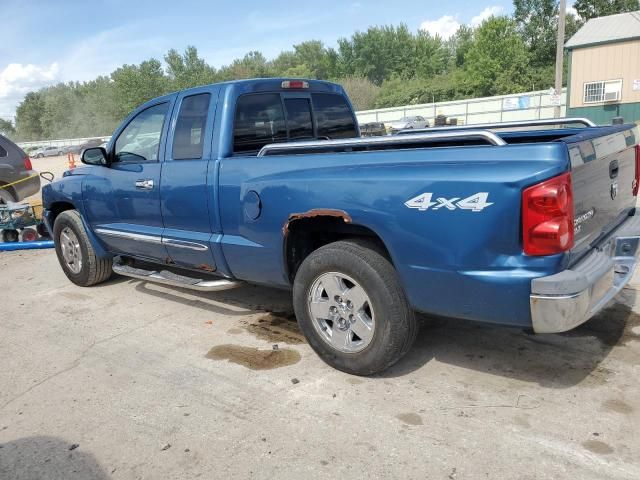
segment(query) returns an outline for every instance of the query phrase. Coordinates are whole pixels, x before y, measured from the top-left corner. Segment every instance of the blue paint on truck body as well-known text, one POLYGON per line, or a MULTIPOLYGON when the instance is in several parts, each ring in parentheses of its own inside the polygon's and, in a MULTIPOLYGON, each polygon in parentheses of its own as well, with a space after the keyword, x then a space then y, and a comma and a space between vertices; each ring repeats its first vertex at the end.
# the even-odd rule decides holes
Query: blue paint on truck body
MULTIPOLYGON (((500 147, 478 143, 458 146, 262 156, 233 154, 235 107, 240 96, 266 92, 283 92, 280 79, 260 79, 210 85, 152 100, 135 110, 115 133, 107 150, 112 153, 117 138, 137 114, 162 103, 167 108, 157 162, 78 168, 42 190, 49 225, 62 205, 71 205, 81 213, 98 251, 112 255, 125 254, 162 263, 171 257, 177 265, 198 270, 202 263, 222 276, 284 288, 291 287, 285 252, 286 235, 282 232, 291 215, 319 208, 347 211, 353 225, 365 227, 376 234, 387 248, 411 305, 421 312, 524 327, 531 326, 530 299, 531 279, 556 273, 567 267, 568 255, 532 257, 523 254, 521 227, 521 196, 524 188, 567 171, 571 168, 566 145, 560 142, 506 144, 500 147), (178 113, 184 98, 201 93, 211 94, 202 159, 173 160, 171 148, 178 113), (491 205, 480 211, 442 208, 422 211, 405 207, 406 201, 426 192, 445 199, 464 198, 485 191, 491 205), (157 183, 152 193, 134 189, 134 183, 139 179, 152 179, 157 183), (209 247, 202 251, 172 246, 170 240, 209 247), (116 236, 121 230, 139 236, 138 240, 116 236)), ((310 80, 308 90, 346 96, 340 85, 310 80)))

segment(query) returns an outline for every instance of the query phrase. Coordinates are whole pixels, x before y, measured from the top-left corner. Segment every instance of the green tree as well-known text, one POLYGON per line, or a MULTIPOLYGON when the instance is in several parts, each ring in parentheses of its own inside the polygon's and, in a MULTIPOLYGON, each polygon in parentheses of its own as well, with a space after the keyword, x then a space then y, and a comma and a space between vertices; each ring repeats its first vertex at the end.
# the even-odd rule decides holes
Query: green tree
POLYGON ((7 136, 11 136, 15 135, 16 132, 12 122, 9 120, 4 119, 0 118, 0 134, 7 136))
POLYGON ((311 76, 310 78, 325 79, 332 77, 336 72, 335 60, 336 60, 335 54, 330 49, 326 49, 321 41, 311 40, 294 45, 294 54, 296 58, 296 66, 305 65, 311 76))
POLYGON ((556 0, 514 0, 514 19, 523 38, 531 54, 531 64, 538 67, 551 64, 555 61, 557 31, 558 23, 558 5, 556 0))
POLYGON ((464 71, 468 78, 469 85, 474 95, 483 96, 506 94, 528 89, 530 65, 527 48, 517 29, 516 21, 504 16, 487 18, 475 31, 473 44, 465 56, 464 71))
POLYGON ((438 36, 433 36, 427 32, 420 30, 414 39, 413 57, 412 60, 413 68, 407 71, 408 76, 429 77, 444 73, 447 69, 449 65, 452 53, 445 41, 438 36))
POLYGON ((335 82, 341 84, 345 90, 351 101, 355 110, 367 110, 375 107, 375 102, 381 88, 374 84, 369 80, 365 78, 353 77, 346 77, 346 78, 335 80, 335 82))
POLYGON ((415 37, 404 23, 397 27, 391 26, 371 27, 365 32, 357 32, 349 39, 339 39, 338 44, 338 50, 337 69, 341 76, 347 76, 351 75, 367 78, 378 86, 386 79, 396 76, 409 79, 415 72, 415 37))
POLYGON ((473 37, 474 29, 465 25, 461 25, 449 41, 449 49, 451 53, 451 58, 453 61, 453 67, 462 67, 464 63, 464 57, 473 44, 473 37))
POLYGON ((172 90, 179 90, 212 83, 216 81, 216 70, 205 62, 205 60, 199 57, 196 47, 192 46, 188 46, 183 54, 174 49, 169 50, 164 59, 167 65, 167 72, 172 90))
POLYGON ((27 93, 24 99, 17 108, 16 113, 16 125, 17 137, 22 140, 38 140, 43 138, 43 130, 41 120, 44 110, 44 100, 43 98, 45 94, 40 91, 27 93))
POLYGON ((111 74, 111 78, 114 83, 115 114, 119 118, 123 118, 134 109, 142 103, 153 98, 167 93, 170 89, 170 84, 168 79, 164 74, 161 63, 158 60, 153 59, 142 62, 140 65, 124 65, 116 70, 111 74))
POLYGON ((588 20, 597 17, 610 15, 638 10, 640 10, 640 1, 636 0, 576 0, 573 6, 577 11, 582 20, 588 20))
POLYGON ((263 78, 273 76, 266 59, 262 53, 258 51, 251 51, 245 55, 242 59, 236 59, 231 65, 221 68, 218 74, 218 79, 225 81, 237 79, 256 78, 263 78))

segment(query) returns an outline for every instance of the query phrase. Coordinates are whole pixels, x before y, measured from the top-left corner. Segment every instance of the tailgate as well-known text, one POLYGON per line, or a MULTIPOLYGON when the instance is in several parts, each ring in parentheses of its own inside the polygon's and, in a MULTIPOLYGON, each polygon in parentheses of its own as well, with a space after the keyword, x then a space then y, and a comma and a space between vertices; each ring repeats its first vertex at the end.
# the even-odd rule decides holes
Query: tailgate
POLYGON ((572 261, 576 260, 602 237, 619 225, 635 206, 636 198, 633 193, 635 182, 635 169, 636 145, 640 140, 639 128, 631 125, 590 128, 583 133, 564 138, 563 142, 567 143, 571 163, 574 200, 574 221, 575 243, 572 253, 572 261))

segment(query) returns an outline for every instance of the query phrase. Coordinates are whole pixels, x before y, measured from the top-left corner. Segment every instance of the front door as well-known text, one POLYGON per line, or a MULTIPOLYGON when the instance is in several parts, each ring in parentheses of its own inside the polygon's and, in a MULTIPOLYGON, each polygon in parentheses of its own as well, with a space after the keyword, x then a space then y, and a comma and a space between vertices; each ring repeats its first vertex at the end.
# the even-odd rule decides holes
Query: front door
POLYGON ((124 128, 117 132, 109 146, 110 167, 100 168, 99 174, 87 176, 83 186, 83 194, 86 217, 96 235, 100 238, 112 253, 122 253, 163 262, 166 257, 166 250, 162 242, 163 226, 160 203, 160 176, 167 125, 173 102, 165 97, 163 101, 146 106, 129 120, 124 128))
POLYGON ((214 272, 216 265, 211 248, 212 229, 210 222, 209 208, 216 208, 211 203, 215 197, 212 186, 207 185, 207 174, 211 157, 212 134, 219 87, 207 86, 178 95, 175 109, 178 113, 169 131, 165 161, 162 167, 161 207, 164 225, 163 241, 169 257, 178 266, 214 272))

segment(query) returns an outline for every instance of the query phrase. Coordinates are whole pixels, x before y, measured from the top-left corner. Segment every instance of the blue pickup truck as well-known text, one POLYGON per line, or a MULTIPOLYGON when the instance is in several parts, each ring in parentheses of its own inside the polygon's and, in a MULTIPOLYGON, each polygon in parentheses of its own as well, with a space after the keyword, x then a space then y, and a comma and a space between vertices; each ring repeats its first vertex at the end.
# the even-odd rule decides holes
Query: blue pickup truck
POLYGON ((417 331, 416 311, 532 329, 537 333, 564 332, 588 320, 628 282, 635 268, 640 236, 640 216, 635 216, 640 168, 639 131, 635 125, 596 126, 581 118, 416 130, 408 134, 361 139, 352 106, 340 85, 314 80, 254 79, 203 86, 157 98, 139 107, 119 126, 106 148, 87 148, 81 159, 87 166, 66 172, 63 178, 43 188, 46 223, 54 237, 58 259, 67 277, 76 285, 89 286, 107 280, 112 273, 202 291, 228 290, 245 282, 292 289, 295 314, 310 345, 331 367, 364 376, 386 369, 410 349, 417 331))

